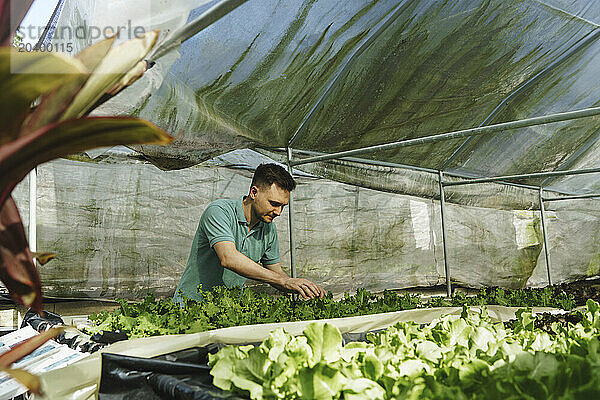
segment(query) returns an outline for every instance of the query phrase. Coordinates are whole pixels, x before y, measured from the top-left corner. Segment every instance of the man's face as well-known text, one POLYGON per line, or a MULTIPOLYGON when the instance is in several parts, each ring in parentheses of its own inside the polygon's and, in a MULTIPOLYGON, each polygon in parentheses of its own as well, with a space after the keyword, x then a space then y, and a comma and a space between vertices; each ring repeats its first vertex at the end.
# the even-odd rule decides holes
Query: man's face
POLYGON ((268 223, 272 222, 274 218, 278 216, 282 213, 283 207, 289 203, 289 199, 290 193, 286 190, 274 183, 270 186, 264 186, 260 187, 256 186, 252 186, 250 192, 250 196, 253 200, 253 212, 258 219, 268 223))

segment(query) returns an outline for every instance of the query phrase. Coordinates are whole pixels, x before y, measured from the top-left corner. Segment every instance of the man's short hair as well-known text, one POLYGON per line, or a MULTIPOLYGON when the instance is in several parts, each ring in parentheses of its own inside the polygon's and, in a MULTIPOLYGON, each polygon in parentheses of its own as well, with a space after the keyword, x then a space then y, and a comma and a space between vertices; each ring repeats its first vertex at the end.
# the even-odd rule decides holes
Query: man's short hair
POLYGON ((266 186, 270 187, 274 182, 283 189, 289 192, 295 189, 296 183, 292 176, 288 172, 287 170, 279 165, 272 163, 265 164, 261 164, 257 167, 253 176, 251 186, 263 187, 266 186))

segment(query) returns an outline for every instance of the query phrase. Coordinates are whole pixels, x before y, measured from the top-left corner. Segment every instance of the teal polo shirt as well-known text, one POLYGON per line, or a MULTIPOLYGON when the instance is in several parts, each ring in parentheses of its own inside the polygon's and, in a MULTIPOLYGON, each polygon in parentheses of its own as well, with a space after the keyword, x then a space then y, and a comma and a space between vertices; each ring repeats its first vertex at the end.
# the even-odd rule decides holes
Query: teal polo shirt
POLYGON ((275 224, 260 221, 249 231, 249 224, 244 216, 243 203, 244 195, 237 200, 222 199, 211 202, 202 215, 192 245, 186 268, 182 275, 173 299, 177 303, 182 303, 179 294, 180 289, 186 297, 201 300, 197 290, 198 285, 202 285, 202 290, 211 290, 214 286, 224 285, 228 287, 243 285, 247 279, 230 270, 223 267, 213 247, 217 243, 223 241, 229 241, 234 243, 237 250, 255 262, 265 265, 280 263, 279 243, 275 224))

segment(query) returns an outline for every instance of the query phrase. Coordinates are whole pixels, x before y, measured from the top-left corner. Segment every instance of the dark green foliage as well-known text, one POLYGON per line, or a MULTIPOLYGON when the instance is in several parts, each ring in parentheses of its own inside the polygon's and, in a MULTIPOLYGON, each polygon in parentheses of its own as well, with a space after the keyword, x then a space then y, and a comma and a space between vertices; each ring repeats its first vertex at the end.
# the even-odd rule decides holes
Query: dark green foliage
MULTIPOLYGON (((575 301, 572 295, 553 287, 547 287, 539 289, 519 289, 513 290, 498 288, 484 288, 480 289, 479 293, 474 296, 467 296, 459 291, 455 293, 451 302, 445 301, 444 305, 451 305, 458 306, 467 305, 471 306, 488 305, 496 305, 514 307, 551 307, 569 310, 575 307, 575 301)), ((429 302, 430 307, 434 304, 441 304, 442 300, 439 298, 429 302)))
POLYGON ((185 304, 183 308, 167 300, 156 299, 152 294, 148 294, 141 303, 130 303, 119 298, 120 308, 111 313, 105 312, 91 315, 90 319, 98 325, 89 331, 95 332, 103 330, 120 330, 128 333, 132 337, 182 333, 191 333, 232 326, 343 317, 387 312, 418 308, 421 304, 419 295, 402 294, 386 291, 381 298, 361 288, 355 295, 345 294, 343 299, 336 302, 331 294, 322 299, 294 301, 286 296, 276 297, 263 293, 258 293, 248 289, 218 287, 208 292, 201 291, 203 300, 201 303, 191 299, 185 299, 185 304))
POLYGON ((96 332, 104 330, 121 330, 134 337, 197 332, 233 326, 294 321, 327 319, 389 312, 428 307, 461 306, 473 306, 489 304, 520 307, 545 306, 569 309, 574 306, 573 297, 563 293, 554 293, 554 288, 513 290, 483 288, 476 296, 467 296, 460 292, 456 292, 451 300, 441 297, 434 297, 424 302, 419 295, 386 290, 381 294, 374 294, 364 289, 360 289, 353 295, 346 293, 340 300, 334 300, 330 293, 324 299, 302 300, 295 301, 285 295, 277 297, 244 288, 231 288, 220 287, 210 291, 201 291, 202 303, 186 298, 184 308, 172 303, 171 299, 163 300, 157 299, 149 293, 142 302, 130 303, 123 299, 118 300, 120 308, 112 313, 102 312, 89 317, 97 325, 89 331, 96 332))

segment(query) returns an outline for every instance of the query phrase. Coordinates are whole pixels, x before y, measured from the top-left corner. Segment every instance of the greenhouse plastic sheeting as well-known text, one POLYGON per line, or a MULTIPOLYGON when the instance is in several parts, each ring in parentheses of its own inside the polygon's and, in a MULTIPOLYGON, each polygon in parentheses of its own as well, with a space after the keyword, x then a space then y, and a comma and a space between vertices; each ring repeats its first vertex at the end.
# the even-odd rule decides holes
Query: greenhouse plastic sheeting
MULTIPOLYGON (((243 151, 228 159, 234 149, 253 148, 280 162, 286 156, 279 148, 291 145, 297 158, 304 151, 332 152, 598 105, 600 82, 600 1, 577 0, 371 1, 304 0, 249 0, 158 58, 155 66, 133 85, 102 106, 98 113, 136 115, 158 124, 177 137, 171 146, 135 146, 148 160, 169 171, 160 171, 125 151, 123 157, 91 152, 94 162, 58 161, 39 167, 38 250, 57 251, 58 258, 40 269, 45 294, 66 297, 141 297, 148 291, 171 296, 184 268, 198 220, 209 202, 218 198, 237 198, 249 190, 252 163, 265 158, 243 151), (184 169, 207 160, 212 163, 184 169)), ((321 162, 297 167, 318 179, 299 174, 300 185, 294 194, 297 275, 315 280, 336 294, 361 287, 376 290, 443 284, 445 278, 437 169, 463 176, 484 176, 598 166, 599 116, 363 155, 367 159, 425 168, 430 172, 344 161, 321 162)), ((490 184, 446 187, 447 262, 452 280, 468 286, 497 285, 506 287, 541 286, 548 283, 541 230, 538 193, 536 189, 490 184)), ((169 40, 186 39, 180 34, 218 2, 197 0, 135 0, 111 3, 116 9, 102 2, 62 0, 56 32, 65 27, 133 25, 162 30, 155 52, 166 48, 169 40)), ((600 274, 598 201, 546 203, 552 281, 558 283, 600 274)), ((600 192, 597 175, 519 181, 567 193, 600 192)), ((290 266, 287 211, 277 221, 284 267, 290 266)), ((27 225, 27 180, 14 193, 27 225)), ((94 41, 82 37, 73 43, 77 52, 94 41)))
MULTIPOLYGON (((113 344, 68 367, 41 374, 42 390, 45 395, 44 399, 61 400, 81 400, 94 399, 100 381, 101 365, 101 353, 106 352, 148 358, 193 347, 205 346, 212 343, 237 344, 260 342, 266 338, 270 332, 278 328, 283 328, 292 335, 300 335, 306 326, 313 321, 300 321, 294 322, 230 327, 195 334, 163 336, 133 339, 113 344)), ((413 321, 424 325, 444 315, 455 315, 459 317, 462 310, 460 307, 438 308, 400 311, 390 313, 332 319, 318 320, 322 323, 328 322, 334 325, 343 333, 356 333, 384 329, 400 321, 413 321)), ((515 318, 516 307, 487 306, 489 316, 496 321, 504 321, 515 318)), ((547 312, 555 309, 543 307, 534 307, 533 312, 547 312)), ((43 398, 36 395, 36 399, 43 398)), ((472 310, 480 307, 471 307, 472 310)))
MULTIPOLYGON (((292 0, 249 0, 156 61, 157 65, 135 84, 105 105, 102 112, 129 114, 149 119, 177 136, 177 140, 168 147, 141 146, 136 148, 162 168, 182 168, 241 147, 266 148, 287 147, 328 153, 559 112, 597 106, 600 89, 600 2, 596 0, 472 0, 439 1, 425 0, 382 1, 292 0)), ((594 117, 403 148, 365 155, 372 159, 480 176, 488 176, 597 166, 600 117, 594 117)), ((152 1, 152 18, 141 17, 135 1, 118 13, 101 13, 93 2, 66 0, 58 26, 79 26, 85 21, 98 25, 129 19, 148 28, 162 28, 162 39, 176 36, 177 28, 188 24, 217 2, 152 1)), ((600 192, 600 184, 594 175, 548 179, 526 179, 521 182, 568 192, 600 192)), ((346 177, 337 173, 336 179, 366 186, 359 168, 346 177)))
MULTIPOLYGON (((150 290, 158 296, 171 296, 185 267, 199 218, 208 204, 219 197, 235 199, 248 192, 251 174, 250 170, 200 166, 165 172, 145 162, 110 162, 106 159, 102 162, 57 160, 38 167, 38 251, 55 251, 58 257, 40 269, 45 295, 65 297, 141 298, 150 290)), ((321 179, 300 176, 295 194, 294 214, 297 276, 314 280, 333 293, 353 292, 361 286, 372 291, 443 284, 445 276, 441 236, 439 203, 432 200, 371 190, 321 179)), ((512 288, 547 285, 547 278, 539 213, 532 210, 499 210, 482 207, 447 204, 446 215, 448 262, 452 279, 468 287, 499 286, 512 288)), ((571 201, 552 203, 547 220, 553 282, 558 283, 598 275, 600 271, 600 221, 598 208, 584 208, 585 203, 571 201)), ((287 209, 275 222, 278 228, 283 267, 290 270, 287 209)), ((13 192, 25 223, 28 227, 28 183, 27 179, 13 192)))

